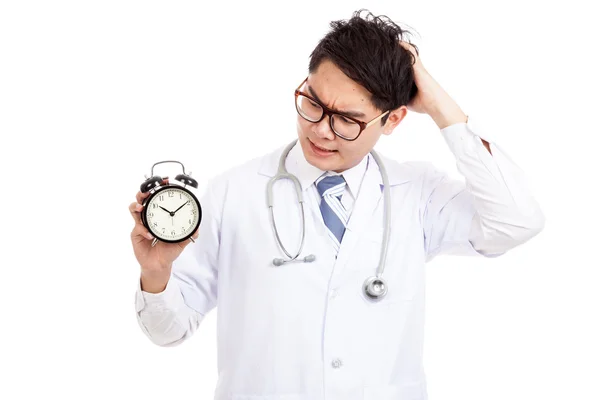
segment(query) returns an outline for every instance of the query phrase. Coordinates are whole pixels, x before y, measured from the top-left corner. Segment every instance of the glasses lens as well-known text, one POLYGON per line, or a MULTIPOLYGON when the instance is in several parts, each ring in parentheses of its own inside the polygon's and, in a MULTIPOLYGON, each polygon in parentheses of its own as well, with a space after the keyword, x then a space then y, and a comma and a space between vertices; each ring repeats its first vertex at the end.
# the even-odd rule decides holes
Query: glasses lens
POLYGON ((323 113, 322 107, 310 99, 302 95, 297 95, 296 107, 298 112, 301 116, 309 121, 314 122, 320 120, 323 113))
POLYGON ((360 125, 354 121, 351 120, 341 115, 337 114, 333 114, 331 122, 332 127, 335 132, 339 135, 345 138, 350 139, 355 139, 359 135, 360 131, 360 125))

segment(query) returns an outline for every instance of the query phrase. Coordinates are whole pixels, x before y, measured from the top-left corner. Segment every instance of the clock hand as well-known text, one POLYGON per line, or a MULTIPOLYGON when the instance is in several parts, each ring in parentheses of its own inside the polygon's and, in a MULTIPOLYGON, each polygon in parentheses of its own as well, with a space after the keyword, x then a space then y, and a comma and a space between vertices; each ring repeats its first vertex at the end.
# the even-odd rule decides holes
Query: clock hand
POLYGON ((188 203, 187 201, 172 213, 174 213, 174 214, 186 205, 188 203))
POLYGON ((158 207, 160 208, 167 212, 167 213, 172 214, 172 212, 168 210, 161 206, 158 207))

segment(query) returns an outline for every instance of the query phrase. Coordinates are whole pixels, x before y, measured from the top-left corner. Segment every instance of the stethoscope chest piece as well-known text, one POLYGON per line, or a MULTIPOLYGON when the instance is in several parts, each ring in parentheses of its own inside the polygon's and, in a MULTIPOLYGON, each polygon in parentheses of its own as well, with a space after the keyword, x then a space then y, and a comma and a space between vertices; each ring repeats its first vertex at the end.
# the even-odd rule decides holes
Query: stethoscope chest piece
POLYGON ((382 278, 375 276, 368 278, 365 282, 363 287, 363 291, 367 298, 371 300, 376 301, 383 299, 387 293, 388 288, 386 282, 382 278))

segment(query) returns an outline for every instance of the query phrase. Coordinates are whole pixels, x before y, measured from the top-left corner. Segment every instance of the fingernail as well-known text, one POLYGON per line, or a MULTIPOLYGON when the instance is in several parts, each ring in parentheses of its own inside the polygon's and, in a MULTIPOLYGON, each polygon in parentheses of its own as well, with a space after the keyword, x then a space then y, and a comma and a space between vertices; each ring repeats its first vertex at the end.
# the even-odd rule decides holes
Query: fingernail
POLYGON ((147 235, 148 239, 153 239, 153 235, 149 233, 147 235))

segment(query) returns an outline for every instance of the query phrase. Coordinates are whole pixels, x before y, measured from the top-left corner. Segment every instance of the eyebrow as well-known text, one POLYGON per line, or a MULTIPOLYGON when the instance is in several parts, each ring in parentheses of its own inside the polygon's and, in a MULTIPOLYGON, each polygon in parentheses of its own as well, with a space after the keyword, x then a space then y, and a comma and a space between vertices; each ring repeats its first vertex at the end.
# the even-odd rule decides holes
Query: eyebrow
MULTIPOLYGON (((335 111, 348 116, 356 118, 361 118, 365 117, 365 114, 361 112, 355 111, 351 111, 333 110, 335 111)), ((324 103, 318 96, 311 86, 307 85, 308 90, 311 95, 318 101, 321 103, 324 103)))

